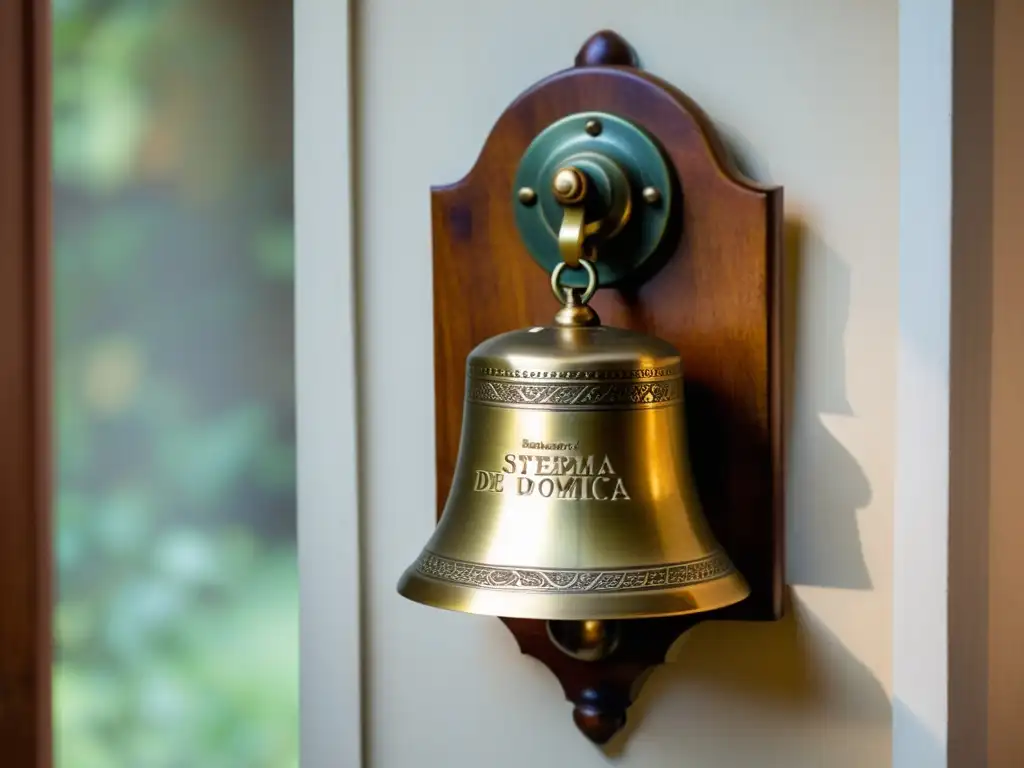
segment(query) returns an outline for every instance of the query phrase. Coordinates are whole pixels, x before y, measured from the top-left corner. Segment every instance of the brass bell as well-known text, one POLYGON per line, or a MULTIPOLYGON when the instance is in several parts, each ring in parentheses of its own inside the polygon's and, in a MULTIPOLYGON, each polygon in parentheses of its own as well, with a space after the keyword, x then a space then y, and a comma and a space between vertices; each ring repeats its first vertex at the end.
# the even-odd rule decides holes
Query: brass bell
MULTIPOLYGON (((677 349, 661 339, 628 330, 603 326, 587 302, 596 287, 595 270, 583 259, 590 281, 583 293, 565 289, 566 302, 550 326, 518 330, 485 340, 469 355, 461 441, 453 485, 438 526, 417 560, 403 574, 397 589, 406 598, 439 608, 506 617, 576 621, 652 617, 708 611, 736 603, 749 595, 749 587, 716 540, 705 519, 691 475, 685 435, 681 360, 677 349)), ((561 263, 551 276, 553 289, 561 297, 561 263)))

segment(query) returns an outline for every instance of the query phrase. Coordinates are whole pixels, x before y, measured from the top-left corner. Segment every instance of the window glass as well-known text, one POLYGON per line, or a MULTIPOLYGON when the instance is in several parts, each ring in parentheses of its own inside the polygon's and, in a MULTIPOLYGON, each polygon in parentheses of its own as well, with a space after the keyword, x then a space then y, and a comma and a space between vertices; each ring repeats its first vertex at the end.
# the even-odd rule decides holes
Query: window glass
POLYGON ((57 765, 61 768, 288 768, 298 766, 298 636, 293 359, 292 62, 291 3, 279 0, 54 0, 54 194, 57 498, 55 553, 58 583, 54 704, 57 765))

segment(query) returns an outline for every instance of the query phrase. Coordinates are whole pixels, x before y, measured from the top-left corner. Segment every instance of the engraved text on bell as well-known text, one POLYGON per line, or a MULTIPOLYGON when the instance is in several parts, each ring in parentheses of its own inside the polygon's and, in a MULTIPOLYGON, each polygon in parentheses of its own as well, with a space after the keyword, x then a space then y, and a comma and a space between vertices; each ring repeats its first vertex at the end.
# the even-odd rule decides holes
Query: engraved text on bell
POLYGON ((613 501, 630 499, 623 480, 618 476, 608 456, 593 455, 579 456, 568 455, 516 454, 509 453, 504 456, 501 471, 475 470, 474 490, 478 492, 511 493, 521 496, 537 496, 562 500, 613 501))

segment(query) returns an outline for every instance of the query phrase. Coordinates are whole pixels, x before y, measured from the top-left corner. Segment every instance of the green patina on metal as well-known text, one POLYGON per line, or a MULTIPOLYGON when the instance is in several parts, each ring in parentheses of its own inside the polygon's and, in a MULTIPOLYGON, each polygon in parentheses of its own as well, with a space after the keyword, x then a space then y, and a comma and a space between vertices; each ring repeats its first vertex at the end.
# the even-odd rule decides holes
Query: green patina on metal
MULTIPOLYGON (((509 197, 514 208, 517 227, 529 253, 549 273, 562 259, 557 243, 564 210, 552 194, 552 180, 557 170, 570 164, 585 172, 590 182, 592 193, 588 206, 593 206, 598 214, 621 205, 626 198, 630 201, 632 215, 620 231, 613 234, 603 233, 588 240, 587 247, 595 249, 599 285, 609 286, 621 281, 654 255, 667 229, 673 204, 673 178, 670 168, 658 146, 646 132, 638 126, 614 115, 596 112, 585 112, 568 116, 552 124, 536 137, 522 157, 509 197), (524 203, 518 191, 528 187, 536 192, 536 200, 524 203), (660 199, 653 204, 643 199, 644 188, 656 189, 660 199), (593 128, 598 120, 599 130, 593 128)), ((588 278, 582 269, 566 269, 561 284, 573 287, 585 287, 588 278)))

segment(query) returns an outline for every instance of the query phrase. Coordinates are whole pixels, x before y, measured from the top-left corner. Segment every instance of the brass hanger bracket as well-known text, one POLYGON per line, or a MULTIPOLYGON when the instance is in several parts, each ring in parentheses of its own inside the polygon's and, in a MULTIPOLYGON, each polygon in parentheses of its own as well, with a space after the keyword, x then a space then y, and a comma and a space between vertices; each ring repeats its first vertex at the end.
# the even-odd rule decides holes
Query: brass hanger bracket
MULTIPOLYGON (((667 231, 673 199, 674 178, 659 146, 640 126, 617 116, 600 112, 587 112, 570 115, 548 126, 528 147, 520 162, 514 181, 516 226, 532 257, 549 273, 560 261, 576 268, 582 258, 595 264, 600 286, 616 285, 650 259, 657 251, 667 231)), ((585 287, 587 275, 572 269, 562 280, 568 287, 585 287)))

